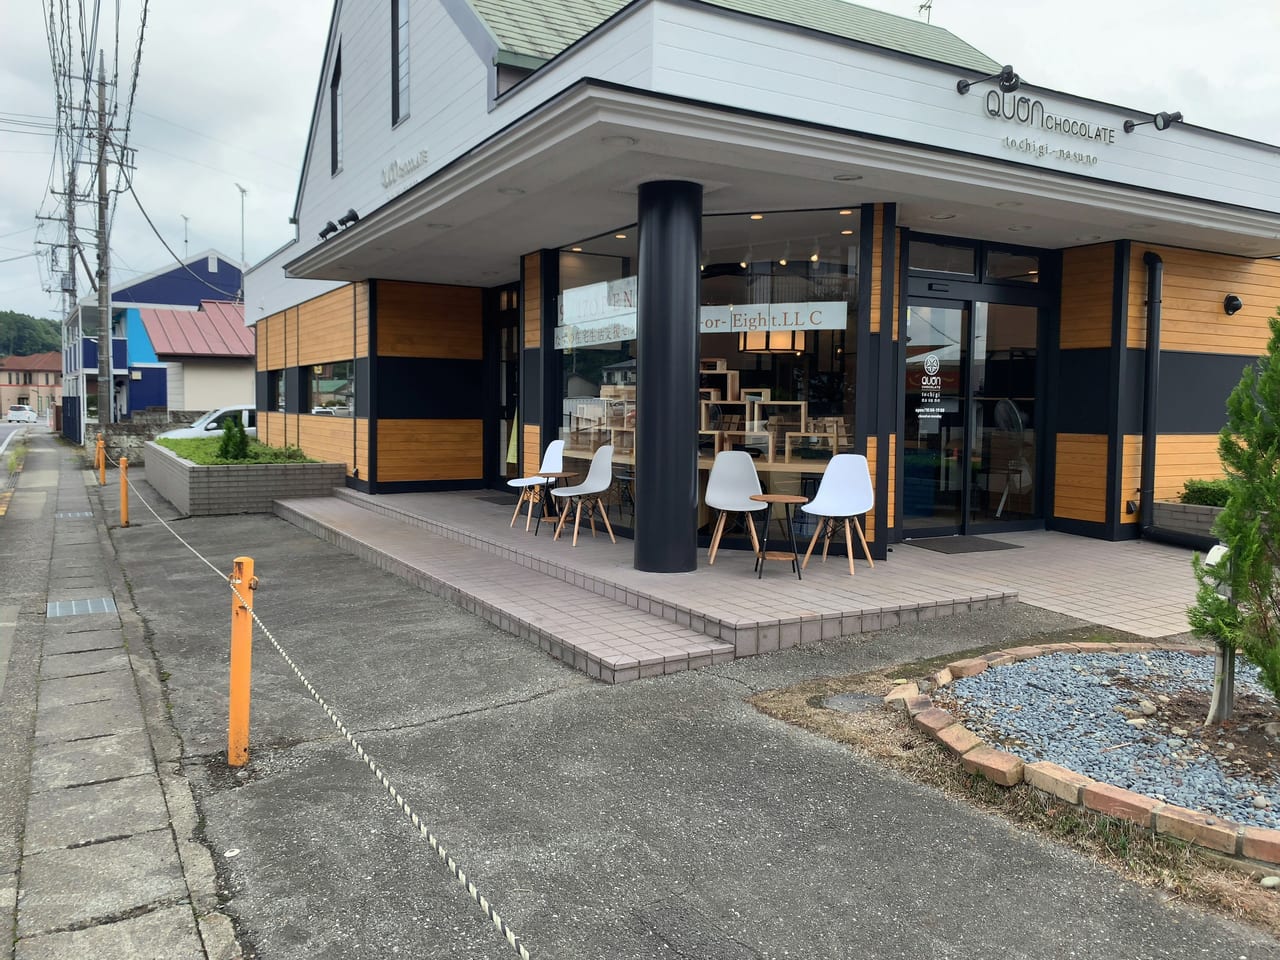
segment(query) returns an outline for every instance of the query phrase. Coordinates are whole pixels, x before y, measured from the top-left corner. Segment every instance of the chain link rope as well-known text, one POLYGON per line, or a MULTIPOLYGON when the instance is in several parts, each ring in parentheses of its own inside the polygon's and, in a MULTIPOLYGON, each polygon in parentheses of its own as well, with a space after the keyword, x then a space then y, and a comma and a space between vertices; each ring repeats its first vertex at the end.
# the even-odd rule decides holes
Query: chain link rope
MULTIPOLYGON (((521 960, 530 960, 531 952, 461 867, 431 831, 371 756, 365 750, 269 630, 237 587, 232 576, 222 572, 166 522, 139 492, 131 479, 126 479, 130 490, 150 513, 167 531, 220 579, 229 584, 236 598, 248 611, 252 620, 341 734, 410 822, 427 842, 440 861, 480 908, 509 946, 521 960)), ((104 452, 108 463, 118 467, 118 463, 104 452)))

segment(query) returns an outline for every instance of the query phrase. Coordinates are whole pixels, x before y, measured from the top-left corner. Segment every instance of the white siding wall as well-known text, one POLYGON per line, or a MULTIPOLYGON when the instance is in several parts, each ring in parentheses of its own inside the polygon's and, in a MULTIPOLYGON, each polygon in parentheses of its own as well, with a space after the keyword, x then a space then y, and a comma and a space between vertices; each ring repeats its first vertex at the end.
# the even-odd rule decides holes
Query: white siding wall
POLYGON ((285 275, 284 264, 308 248, 309 244, 295 243, 288 245, 246 273, 245 278, 245 323, 249 326, 286 308, 316 297, 345 284, 341 281, 330 281, 289 278, 285 275))
POLYGON ((183 365, 185 394, 183 410, 211 410, 223 406, 254 403, 255 397, 255 367, 252 361, 185 361, 183 365))
POLYGON ((1041 100, 1050 113, 1115 128, 1115 144, 1101 144, 989 116, 983 106, 993 83, 980 84, 962 97, 955 89, 960 77, 976 78, 972 72, 907 59, 770 26, 764 22, 715 14, 710 8, 656 2, 653 87, 654 91, 820 124, 1007 161, 1024 157, 1001 144, 1005 137, 1031 140, 1099 157, 1093 166, 1047 156, 1027 162, 1030 166, 1280 213, 1280 179, 1275 176, 1278 152, 1179 124, 1161 134, 1148 124, 1127 135, 1121 130, 1125 119, 1143 119, 1143 113, 1024 87, 1018 94, 1041 100))
POLYGON ((169 409, 178 410, 196 409, 186 406, 184 369, 181 363, 171 362, 166 364, 166 371, 167 405, 169 409))

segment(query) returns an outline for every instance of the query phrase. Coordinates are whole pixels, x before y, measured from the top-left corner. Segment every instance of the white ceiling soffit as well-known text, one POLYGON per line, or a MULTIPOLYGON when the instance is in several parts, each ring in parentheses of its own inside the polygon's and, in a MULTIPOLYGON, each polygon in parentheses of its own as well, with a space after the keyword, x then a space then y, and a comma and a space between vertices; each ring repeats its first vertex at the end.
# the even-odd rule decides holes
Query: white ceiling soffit
POLYGON ((897 202, 899 224, 922 231, 1056 249, 1105 240, 1125 239, 1205 249, 1252 257, 1280 255, 1280 216, 1051 172, 1023 165, 809 127, 584 83, 562 94, 390 203, 287 264, 290 276, 338 280, 378 278, 486 286, 519 279, 519 257, 536 249, 564 246, 635 222, 638 184, 662 178, 703 182, 705 213, 846 207, 866 202, 897 202))

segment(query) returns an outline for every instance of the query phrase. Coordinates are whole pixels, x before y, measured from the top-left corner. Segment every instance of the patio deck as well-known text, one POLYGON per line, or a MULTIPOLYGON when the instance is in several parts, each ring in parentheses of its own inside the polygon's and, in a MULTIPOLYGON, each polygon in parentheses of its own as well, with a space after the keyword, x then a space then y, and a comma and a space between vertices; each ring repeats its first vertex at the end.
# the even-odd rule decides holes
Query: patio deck
POLYGON ((1189 551, 1147 541, 1112 543, 1044 531, 1001 534, 990 538, 1017 545, 1019 549, 949 555, 902 543, 872 569, 861 559, 852 578, 843 556, 821 563, 817 553, 799 582, 786 563, 771 562, 762 581, 755 577, 751 553, 722 549, 713 567, 700 550, 698 570, 684 574, 654 574, 633 570, 632 542, 584 533, 575 549, 566 538, 554 542, 547 527, 536 537, 520 522, 508 527, 515 496, 505 507, 493 491, 367 495, 339 488, 333 497, 276 501, 276 514, 390 572, 443 595, 598 679, 617 682, 688 669, 833 638, 1020 601, 1148 638, 1183 633, 1195 589, 1189 551))

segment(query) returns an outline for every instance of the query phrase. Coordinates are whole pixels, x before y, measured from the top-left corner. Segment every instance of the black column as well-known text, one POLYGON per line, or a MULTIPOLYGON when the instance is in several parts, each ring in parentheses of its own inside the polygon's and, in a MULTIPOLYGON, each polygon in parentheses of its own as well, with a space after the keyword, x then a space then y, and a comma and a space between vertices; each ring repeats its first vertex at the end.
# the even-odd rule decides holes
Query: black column
POLYGON ((697 463, 699 267, 701 240, 702 185, 677 181, 656 181, 640 185, 638 216, 639 240, 637 342, 636 510, 634 567, 644 571, 669 573, 693 571, 697 565, 697 463))

